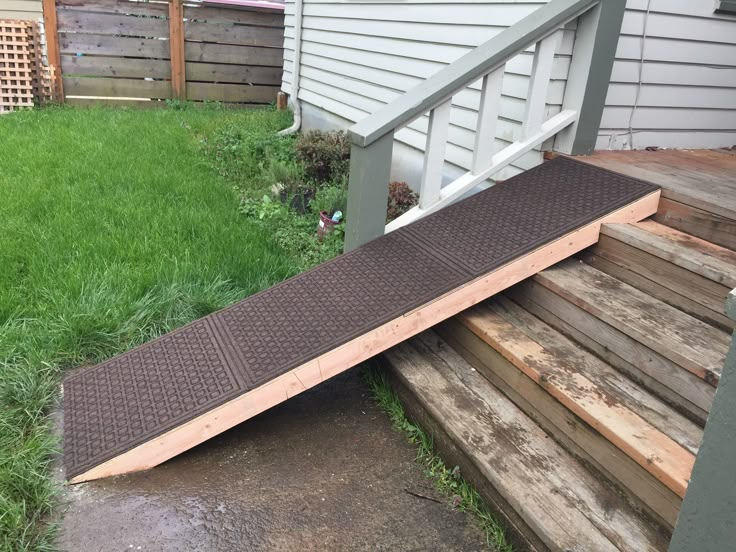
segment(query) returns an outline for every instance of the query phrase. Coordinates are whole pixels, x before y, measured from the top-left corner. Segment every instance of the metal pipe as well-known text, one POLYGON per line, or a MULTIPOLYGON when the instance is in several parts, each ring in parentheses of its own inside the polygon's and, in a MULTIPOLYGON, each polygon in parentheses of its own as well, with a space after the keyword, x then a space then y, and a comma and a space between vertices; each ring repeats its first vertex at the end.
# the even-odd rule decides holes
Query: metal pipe
POLYGON ((291 96, 290 97, 294 118, 292 126, 279 132, 280 137, 292 134, 296 132, 300 129, 302 121, 301 108, 298 97, 300 76, 300 68, 302 33, 302 26, 303 0, 295 0, 295 32, 294 36, 295 42, 294 57, 292 71, 291 96))

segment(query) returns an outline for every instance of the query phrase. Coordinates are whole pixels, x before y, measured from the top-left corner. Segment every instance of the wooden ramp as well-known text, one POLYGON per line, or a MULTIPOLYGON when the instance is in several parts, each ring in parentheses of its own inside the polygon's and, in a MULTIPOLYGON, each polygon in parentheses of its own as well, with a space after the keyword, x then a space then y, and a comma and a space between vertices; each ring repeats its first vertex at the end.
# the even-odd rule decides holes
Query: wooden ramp
POLYGON ((601 224, 636 222, 656 213, 660 190, 652 184, 561 157, 377 239, 357 249, 120 356, 66 377, 63 388, 65 470, 73 483, 150 468, 383 351, 597 242, 601 224))

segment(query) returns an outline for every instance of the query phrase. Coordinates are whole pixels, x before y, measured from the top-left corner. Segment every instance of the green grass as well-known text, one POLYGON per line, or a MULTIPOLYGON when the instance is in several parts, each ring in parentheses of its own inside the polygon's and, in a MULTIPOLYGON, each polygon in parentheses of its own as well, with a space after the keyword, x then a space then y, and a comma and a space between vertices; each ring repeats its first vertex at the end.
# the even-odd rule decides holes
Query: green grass
POLYGON ((416 447, 416 460, 423 468, 426 476, 434 481, 438 489, 446 496, 453 506, 475 516, 485 534, 489 549, 500 552, 512 552, 512 547, 506 538, 504 528, 486 505, 476 489, 462 477, 458 467, 449 468, 435 452, 432 438, 420 427, 409 420, 398 395, 392 387, 384 371, 374 366, 366 366, 362 373, 378 406, 387 414, 395 429, 404 434, 409 442, 416 447))
POLYGON ((240 214, 241 194, 251 188, 260 194, 259 159, 239 160, 244 144, 270 143, 274 151, 288 151, 288 141, 273 141, 274 132, 290 124, 289 114, 271 111, 240 112, 206 109, 141 111, 119 110, 81 110, 55 108, 0 116, 0 384, 0 550, 44 550, 53 548, 56 487, 48 475, 57 440, 52 436, 48 414, 55 400, 60 376, 69 368, 98 361, 150 339, 284 279, 304 267, 304 259, 279 245, 266 224, 240 214))

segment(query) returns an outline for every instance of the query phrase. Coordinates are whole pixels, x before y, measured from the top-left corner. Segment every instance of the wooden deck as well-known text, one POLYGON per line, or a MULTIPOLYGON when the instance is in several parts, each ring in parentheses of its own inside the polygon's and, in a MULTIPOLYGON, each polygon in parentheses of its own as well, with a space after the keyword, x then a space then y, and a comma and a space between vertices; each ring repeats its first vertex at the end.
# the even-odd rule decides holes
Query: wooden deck
POLYGON ((576 159, 623 174, 649 181, 662 187, 662 201, 654 220, 731 249, 736 249, 736 154, 736 150, 660 150, 653 151, 597 151, 590 157, 576 157, 576 159))

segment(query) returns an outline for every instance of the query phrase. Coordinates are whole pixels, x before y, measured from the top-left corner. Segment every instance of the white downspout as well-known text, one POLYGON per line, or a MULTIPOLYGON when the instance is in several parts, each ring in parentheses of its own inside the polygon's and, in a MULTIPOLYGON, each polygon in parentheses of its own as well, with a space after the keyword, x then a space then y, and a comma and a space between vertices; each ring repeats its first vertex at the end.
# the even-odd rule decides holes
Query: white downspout
POLYGON ((301 107, 298 99, 300 75, 301 43, 302 41, 302 24, 303 0, 295 0, 295 18, 294 35, 295 45, 292 71, 291 102, 293 111, 294 121, 292 126, 279 132, 279 136, 285 136, 297 132, 300 128, 302 120, 301 113, 301 107))

